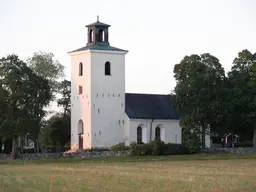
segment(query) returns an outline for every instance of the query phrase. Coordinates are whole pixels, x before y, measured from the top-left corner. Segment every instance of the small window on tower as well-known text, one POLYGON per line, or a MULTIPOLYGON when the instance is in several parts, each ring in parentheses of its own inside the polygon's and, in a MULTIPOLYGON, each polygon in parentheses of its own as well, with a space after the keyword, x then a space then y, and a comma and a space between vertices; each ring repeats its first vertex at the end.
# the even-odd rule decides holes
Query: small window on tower
POLYGON ((106 62, 105 65, 105 75, 111 75, 111 67, 110 62, 106 62))
POLYGON ((79 66, 79 76, 83 76, 83 65, 80 61, 79 66))
POLYGON ((92 42, 93 42, 94 38, 94 34, 92 28, 90 31, 90 37, 89 41, 92 42))
POLYGON ((100 42, 104 42, 105 41, 104 38, 105 34, 104 36, 104 31, 105 30, 101 29, 99 31, 99 40, 100 42))
POLYGON ((82 94, 83 92, 83 87, 81 86, 79 86, 79 94, 82 94))

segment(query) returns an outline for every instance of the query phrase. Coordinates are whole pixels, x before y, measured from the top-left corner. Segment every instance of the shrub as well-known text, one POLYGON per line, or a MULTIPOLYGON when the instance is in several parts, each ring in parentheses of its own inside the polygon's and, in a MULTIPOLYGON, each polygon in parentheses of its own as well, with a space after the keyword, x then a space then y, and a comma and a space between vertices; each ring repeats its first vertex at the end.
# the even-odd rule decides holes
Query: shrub
POLYGON ((186 145, 180 144, 169 143, 164 145, 165 149, 164 148, 165 155, 177 155, 188 154, 189 152, 187 148, 184 146, 186 145))
POLYGON ((200 139, 197 133, 196 132, 192 132, 188 129, 187 128, 183 128, 182 137, 182 143, 188 151, 188 153, 198 153, 200 150, 201 142, 200 144, 200 139))
POLYGON ((128 146, 126 146, 123 144, 115 144, 117 145, 113 145, 111 148, 112 151, 122 151, 129 150, 132 148, 128 146))
POLYGON ((184 145, 180 144, 176 144, 170 143, 166 144, 162 141, 155 141, 155 140, 145 144, 140 144, 132 143, 131 146, 131 154, 134 155, 138 156, 151 155, 175 155, 188 154, 189 152, 189 151, 184 145))
POLYGON ((133 155, 140 156, 147 155, 148 153, 148 149, 146 144, 138 144, 134 142, 135 143, 131 143, 130 148, 131 146, 131 154, 133 155))
POLYGON ((147 144, 146 143, 147 155, 164 155, 165 143, 163 141, 159 141, 153 140, 155 141, 152 141, 147 144))
POLYGON ((82 150, 84 151, 87 152, 85 151, 92 152, 99 152, 106 151, 110 151, 110 149, 108 148, 104 148, 96 147, 94 148, 82 150))

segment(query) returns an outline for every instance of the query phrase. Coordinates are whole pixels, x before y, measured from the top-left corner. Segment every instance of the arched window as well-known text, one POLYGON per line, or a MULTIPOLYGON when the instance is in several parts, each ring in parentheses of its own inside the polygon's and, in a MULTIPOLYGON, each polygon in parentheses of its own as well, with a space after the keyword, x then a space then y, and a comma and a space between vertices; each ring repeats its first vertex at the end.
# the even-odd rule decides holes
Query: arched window
POLYGON ((99 31, 99 42, 104 42, 105 38, 104 37, 104 31, 105 30, 101 29, 99 31))
POLYGON ((156 141, 160 141, 161 139, 161 132, 160 127, 156 127, 155 132, 155 139, 156 141))
POLYGON ((78 135, 81 134, 83 134, 83 121, 80 119, 78 122, 78 135))
POLYGON ((93 30, 90 30, 90 37, 89 41, 92 42, 93 42, 94 36, 93 30))
POLYGON ((142 129, 139 125, 137 128, 137 142, 138 144, 142 143, 142 129))
POLYGON ((110 62, 106 62, 105 65, 105 75, 111 75, 111 67, 110 62))
POLYGON ((83 65, 80 61, 79 66, 79 76, 83 76, 83 65))

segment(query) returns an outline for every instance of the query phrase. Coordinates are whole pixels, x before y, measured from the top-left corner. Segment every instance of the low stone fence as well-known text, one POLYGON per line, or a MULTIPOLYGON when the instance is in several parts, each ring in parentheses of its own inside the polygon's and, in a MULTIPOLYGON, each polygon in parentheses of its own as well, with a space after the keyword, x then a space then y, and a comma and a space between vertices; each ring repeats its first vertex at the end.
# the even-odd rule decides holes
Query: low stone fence
MULTIPOLYGON (((78 158, 89 158, 104 157, 123 156, 128 156, 131 154, 129 150, 126 151, 86 151, 75 153, 41 153, 37 154, 37 153, 24 154, 20 155, 21 156, 16 159, 31 160, 33 160, 51 158, 63 158, 67 157, 78 158)), ((10 155, 8 154, 0 154, 0 160, 6 160, 10 159, 10 155)))
POLYGON ((218 147, 214 148, 206 149, 205 153, 206 152, 213 153, 222 153, 237 154, 256 154, 256 148, 254 147, 243 147, 231 148, 227 148, 218 147))

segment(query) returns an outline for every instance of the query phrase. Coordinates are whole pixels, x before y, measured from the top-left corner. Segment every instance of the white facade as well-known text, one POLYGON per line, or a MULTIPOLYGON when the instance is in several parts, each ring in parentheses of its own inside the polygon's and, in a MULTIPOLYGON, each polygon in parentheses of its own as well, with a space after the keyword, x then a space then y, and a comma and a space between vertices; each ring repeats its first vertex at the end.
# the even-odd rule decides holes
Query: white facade
POLYGON ((91 124, 92 143, 92 147, 110 147, 114 144, 122 142, 124 133, 123 124, 124 117, 125 111, 125 54, 128 52, 99 51, 95 51, 91 53, 92 57, 91 64, 92 68, 91 75, 92 79, 91 83, 92 87, 91 89, 92 93, 91 102, 92 106, 91 115, 92 126, 91 124), (105 75, 105 63, 110 61, 111 71, 111 75, 105 75))
POLYGON ((99 147, 110 147, 119 143, 124 143, 127 145, 137 141, 137 127, 142 126, 142 141, 145 143, 155 139, 155 128, 159 127, 161 131, 161 140, 167 143, 181 143, 181 130, 178 120, 158 120, 136 119, 130 119, 125 112, 125 54, 128 52, 116 51, 87 50, 85 51, 71 53, 72 70, 71 93, 72 102, 71 106, 71 148, 79 148, 79 133, 83 132, 81 135, 84 149, 99 147), (105 75, 105 63, 110 61, 111 71, 111 75, 105 75), (83 66, 83 75, 79 76, 79 65, 81 62, 83 66), (79 132, 79 121, 84 123, 81 129, 79 132), (82 94, 79 94, 79 86, 82 86, 82 94))
POLYGON ((153 140, 155 140, 155 131, 158 126, 160 129, 160 139, 166 143, 176 143, 181 144, 181 129, 179 125, 179 120, 164 120, 136 119, 130 119, 126 114, 126 118, 127 124, 125 127, 125 135, 126 139, 124 144, 129 145, 133 142, 137 142, 137 128, 140 127, 142 128, 142 141, 143 143, 147 143, 153 140))
POLYGON ((141 119, 129 118, 125 111, 125 56, 128 51, 123 50, 116 48, 110 46, 108 42, 108 29, 109 25, 98 22, 88 25, 88 43, 86 47, 77 50, 70 53, 72 69, 71 80, 71 148, 76 149, 80 148, 84 149, 100 147, 110 147, 119 143, 124 143, 127 145, 138 141, 137 134, 137 128, 141 126, 142 134, 141 142, 146 143, 155 139, 156 131, 157 127, 160 139, 166 143, 181 143, 181 129, 179 125, 179 120, 141 119), (106 62, 110 65, 109 74, 106 74, 106 62))
POLYGON ((83 123, 82 137, 83 139, 83 148, 85 149, 95 147, 109 147, 115 144, 123 141, 124 131, 123 126, 125 110, 125 54, 128 52, 114 51, 102 51, 88 50, 86 51, 71 53, 72 72, 71 91, 71 96, 72 100, 71 105, 71 148, 79 148, 79 127, 78 123, 81 119, 83 123), (111 75, 105 75, 105 63, 110 62, 110 67, 111 75), (81 62, 83 66, 83 75, 79 76, 79 65, 81 62), (82 94, 79 94, 79 86, 82 86, 82 94))
MULTIPOLYGON (((83 133, 87 133, 90 132, 91 126, 91 109, 90 105, 91 97, 91 55, 89 51, 82 52, 78 52, 71 54, 71 66, 72 64, 71 71, 71 148, 78 148, 79 140, 78 133, 79 135, 78 128, 78 124, 79 120, 83 120, 83 133), (80 61, 83 65, 83 76, 79 76, 79 65, 80 61), (79 95, 79 85, 83 85, 83 94, 79 95)), ((91 143, 91 138, 89 134, 81 136, 87 139, 83 139, 84 143, 82 145, 90 147, 91 143)))

